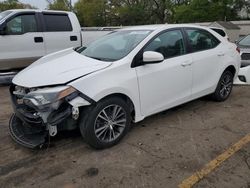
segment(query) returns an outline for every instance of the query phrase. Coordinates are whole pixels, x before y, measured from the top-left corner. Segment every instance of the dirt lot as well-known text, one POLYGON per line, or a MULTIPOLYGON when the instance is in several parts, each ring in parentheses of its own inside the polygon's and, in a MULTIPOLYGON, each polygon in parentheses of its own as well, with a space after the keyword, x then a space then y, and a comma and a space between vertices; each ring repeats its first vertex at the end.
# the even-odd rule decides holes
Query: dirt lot
MULTIPOLYGON (((176 187, 183 181, 227 149, 231 144, 235 143, 250 132, 250 87, 235 87, 231 98, 223 103, 217 103, 204 99, 197 100, 179 107, 150 117, 135 125, 128 135, 116 147, 101 151, 93 150, 85 144, 78 132, 62 133, 53 140, 50 149, 32 151, 15 144, 11 139, 8 132, 8 120, 12 111, 9 100, 7 87, 0 87, 0 187, 63 187, 67 188, 88 187, 176 187)), ((194 186, 195 187, 209 187, 246 188, 250 187, 250 144, 248 144, 194 186)))

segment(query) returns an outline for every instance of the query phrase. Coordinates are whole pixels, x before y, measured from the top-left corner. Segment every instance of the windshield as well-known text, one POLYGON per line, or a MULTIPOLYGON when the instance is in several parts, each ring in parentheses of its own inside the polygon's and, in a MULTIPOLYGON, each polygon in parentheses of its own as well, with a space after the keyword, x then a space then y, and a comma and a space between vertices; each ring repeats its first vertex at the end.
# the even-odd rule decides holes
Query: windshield
POLYGON ((3 11, 5 12, 1 12, 0 15, 0 21, 5 17, 11 13, 11 11, 3 11))
POLYGON ((120 31, 114 32, 103 37, 91 43, 83 49, 78 51, 82 54, 88 57, 104 61, 114 61, 119 60, 126 56, 144 39, 149 35, 151 31, 147 30, 122 30, 124 31, 120 31))
POLYGON ((241 40, 240 40, 238 44, 244 46, 250 46, 250 35, 247 36, 241 40))

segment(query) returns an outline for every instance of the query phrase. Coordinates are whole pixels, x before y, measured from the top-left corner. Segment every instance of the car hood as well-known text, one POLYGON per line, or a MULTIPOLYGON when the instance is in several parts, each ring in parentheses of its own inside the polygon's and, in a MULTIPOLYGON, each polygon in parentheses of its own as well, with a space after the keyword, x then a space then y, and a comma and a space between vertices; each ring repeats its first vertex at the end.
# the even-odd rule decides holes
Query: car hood
POLYGON ((14 84, 28 88, 45 86, 63 84, 97 71, 105 68, 111 65, 113 62, 105 62, 89 58, 76 52, 72 49, 65 49, 67 50, 60 51, 46 56, 42 58, 35 62, 25 69, 20 72, 14 77, 13 82, 14 84))

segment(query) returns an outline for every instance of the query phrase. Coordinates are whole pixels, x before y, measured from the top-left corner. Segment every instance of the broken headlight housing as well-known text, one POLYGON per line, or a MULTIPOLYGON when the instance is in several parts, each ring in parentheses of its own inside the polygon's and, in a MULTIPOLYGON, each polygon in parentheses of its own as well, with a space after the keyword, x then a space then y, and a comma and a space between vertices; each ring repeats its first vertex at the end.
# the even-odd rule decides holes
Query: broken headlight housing
POLYGON ((47 107, 55 109, 57 109, 61 103, 61 99, 62 99, 74 93, 77 93, 77 90, 70 86, 56 86, 58 87, 49 88, 45 88, 34 90, 32 92, 32 90, 23 97, 23 101, 26 105, 34 107, 39 109, 43 109, 47 107))

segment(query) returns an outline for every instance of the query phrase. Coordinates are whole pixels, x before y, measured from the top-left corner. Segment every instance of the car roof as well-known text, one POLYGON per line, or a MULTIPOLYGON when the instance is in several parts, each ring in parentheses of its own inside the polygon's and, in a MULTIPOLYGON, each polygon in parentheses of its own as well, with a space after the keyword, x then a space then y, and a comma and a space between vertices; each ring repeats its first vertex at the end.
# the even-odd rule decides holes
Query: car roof
POLYGON ((201 26, 199 26, 191 24, 158 24, 154 25, 147 25, 135 26, 125 27, 120 30, 150 30, 154 31, 158 30, 162 30, 174 28, 180 28, 187 27, 194 28, 207 29, 205 30, 209 29, 209 28, 201 26))
POLYGON ((20 12, 25 12, 29 11, 38 12, 44 12, 59 13, 71 13, 68 11, 64 11, 52 10, 48 10, 34 9, 11 9, 7 11, 20 12))

